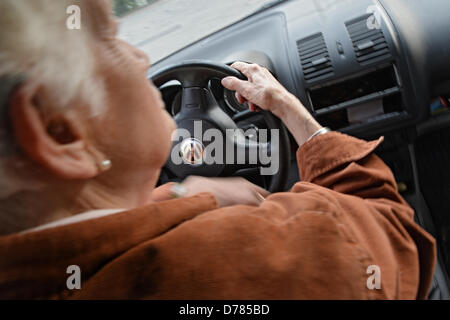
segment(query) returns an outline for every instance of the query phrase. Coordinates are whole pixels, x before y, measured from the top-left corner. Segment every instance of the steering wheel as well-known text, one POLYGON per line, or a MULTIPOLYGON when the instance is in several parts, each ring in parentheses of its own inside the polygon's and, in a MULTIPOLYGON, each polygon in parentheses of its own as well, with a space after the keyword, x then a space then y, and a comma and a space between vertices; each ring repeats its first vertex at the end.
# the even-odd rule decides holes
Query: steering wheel
POLYGON ((197 60, 171 65, 155 72, 149 76, 157 88, 173 80, 178 80, 182 87, 180 111, 173 117, 178 127, 177 132, 183 132, 174 141, 171 154, 163 170, 168 170, 180 180, 190 175, 213 177, 224 175, 239 175, 239 170, 253 168, 267 169, 271 167, 275 172, 270 173, 271 177, 268 190, 272 192, 284 191, 289 171, 290 161, 290 142, 287 130, 280 120, 271 113, 263 110, 259 113, 266 123, 270 137, 270 141, 257 141, 250 139, 239 130, 236 121, 240 118, 256 114, 251 111, 243 112, 231 118, 220 106, 214 97, 209 85, 210 80, 233 76, 243 80, 248 79, 241 73, 228 65, 197 60), (220 133, 223 139, 221 147, 218 140, 215 134, 220 133), (278 161, 278 166, 272 165, 274 161, 278 161))

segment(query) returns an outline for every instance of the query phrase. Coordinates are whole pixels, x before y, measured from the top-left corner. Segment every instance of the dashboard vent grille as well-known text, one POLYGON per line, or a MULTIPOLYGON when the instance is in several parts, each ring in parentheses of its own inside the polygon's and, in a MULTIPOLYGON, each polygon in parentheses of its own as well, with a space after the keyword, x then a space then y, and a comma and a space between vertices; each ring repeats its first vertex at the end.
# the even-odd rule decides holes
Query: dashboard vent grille
POLYGON ((328 78, 334 75, 334 71, 323 35, 321 32, 298 41, 297 42, 297 46, 300 59, 303 70, 305 80, 308 82, 316 81, 328 78))
POLYGON ((346 23, 347 29, 353 44, 357 60, 362 65, 366 65, 385 60, 391 57, 390 51, 384 35, 380 27, 375 22, 376 18, 373 14, 369 14, 354 20, 346 23))

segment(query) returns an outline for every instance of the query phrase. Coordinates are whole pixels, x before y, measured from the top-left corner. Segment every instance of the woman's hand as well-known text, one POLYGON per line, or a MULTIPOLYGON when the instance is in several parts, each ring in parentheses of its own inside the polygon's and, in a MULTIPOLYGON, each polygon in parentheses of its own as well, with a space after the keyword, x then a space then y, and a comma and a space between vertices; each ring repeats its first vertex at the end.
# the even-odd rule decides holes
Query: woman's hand
POLYGON ((303 145, 310 137, 322 127, 312 116, 299 100, 282 86, 267 69, 255 64, 250 64, 242 62, 235 62, 232 67, 242 72, 248 79, 246 82, 235 77, 227 77, 222 80, 222 85, 229 90, 236 91, 236 98, 241 103, 248 102, 250 110, 257 111, 257 107, 271 112, 281 119, 285 124, 296 140, 299 146, 303 145))
POLYGON ((222 80, 222 85, 228 89, 236 92, 236 98, 241 103, 248 102, 249 108, 253 111, 257 111, 257 107, 258 107, 271 112, 280 117, 282 116, 284 109, 289 103, 294 103, 297 99, 284 88, 267 69, 256 64, 250 64, 242 62, 236 62, 231 66, 243 73, 248 79, 248 81, 244 81, 233 77, 227 77, 222 80))
POLYGON ((169 200, 174 198, 174 188, 181 189, 183 190, 182 194, 178 196, 186 197, 193 196, 197 194, 206 192, 211 193, 215 197, 219 207, 224 207, 238 205, 250 205, 259 206, 270 193, 267 191, 251 183, 243 178, 209 178, 194 176, 186 178, 178 187, 175 183, 170 183, 162 186, 154 190, 152 197, 154 201, 160 201, 169 200))

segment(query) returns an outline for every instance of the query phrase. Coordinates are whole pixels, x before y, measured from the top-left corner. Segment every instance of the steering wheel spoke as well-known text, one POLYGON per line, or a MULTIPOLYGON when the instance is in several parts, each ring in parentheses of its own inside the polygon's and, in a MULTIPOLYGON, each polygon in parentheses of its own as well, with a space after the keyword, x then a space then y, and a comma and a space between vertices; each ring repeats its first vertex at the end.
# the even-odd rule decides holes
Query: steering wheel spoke
POLYGON ((268 142, 262 143, 254 141, 243 135, 241 131, 237 130, 234 138, 234 152, 233 167, 237 170, 251 168, 256 168, 265 166, 269 164, 270 160, 271 144, 268 142))
POLYGON ((178 120, 182 118, 196 118, 209 111, 207 110, 212 107, 214 103, 212 100, 211 93, 207 89, 199 87, 183 87, 182 92, 181 107, 180 111, 177 115, 175 120, 178 120))
POLYGON ((238 122, 246 120, 257 117, 263 117, 263 115, 259 113, 248 110, 244 110, 233 115, 232 119, 234 120, 232 121, 238 122))

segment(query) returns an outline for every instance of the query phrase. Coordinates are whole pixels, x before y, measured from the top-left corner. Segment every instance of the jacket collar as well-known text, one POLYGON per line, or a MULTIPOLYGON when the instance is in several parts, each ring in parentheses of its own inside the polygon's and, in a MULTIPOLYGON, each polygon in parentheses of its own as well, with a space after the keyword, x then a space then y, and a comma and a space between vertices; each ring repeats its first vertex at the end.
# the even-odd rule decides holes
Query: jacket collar
POLYGON ((38 298, 63 298, 70 293, 66 288, 67 272, 68 266, 75 265, 80 267, 83 279, 87 279, 106 264, 128 250, 144 242, 163 234, 172 228, 205 212, 218 208, 214 196, 205 193, 193 197, 173 200, 156 203, 140 208, 115 214, 34 232, 9 235, 0 238, 0 298, 17 298, 21 299, 38 298))

